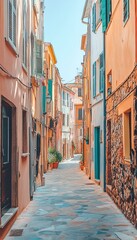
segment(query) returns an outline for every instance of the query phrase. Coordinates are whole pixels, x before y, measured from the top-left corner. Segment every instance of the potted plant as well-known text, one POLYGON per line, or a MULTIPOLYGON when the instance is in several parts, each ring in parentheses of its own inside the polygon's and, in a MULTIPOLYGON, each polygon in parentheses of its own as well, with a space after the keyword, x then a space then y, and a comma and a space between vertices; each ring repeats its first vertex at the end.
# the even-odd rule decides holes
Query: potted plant
POLYGON ((53 164, 56 160, 56 158, 55 154, 56 150, 53 148, 49 148, 48 151, 48 166, 51 171, 53 168, 53 164))
POLYGON ((53 164, 53 168, 58 168, 59 161, 60 163, 62 160, 62 156, 60 152, 58 151, 55 152, 55 157, 56 159, 53 164))
POLYGON ((62 160, 62 156, 61 153, 54 148, 49 148, 48 151, 48 162, 51 169, 54 168, 58 168, 58 165, 61 160, 62 160))

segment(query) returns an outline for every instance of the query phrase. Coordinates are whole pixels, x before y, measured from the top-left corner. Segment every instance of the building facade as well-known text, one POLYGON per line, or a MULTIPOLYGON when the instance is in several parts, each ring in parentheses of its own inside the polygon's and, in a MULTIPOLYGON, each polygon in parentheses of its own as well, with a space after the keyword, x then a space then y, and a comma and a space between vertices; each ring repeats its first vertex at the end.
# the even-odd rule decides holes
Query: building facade
POLYGON ((108 21, 107 24, 104 19, 105 30, 106 60, 106 108, 107 126, 106 124, 107 132, 107 137, 106 141, 107 145, 106 162, 107 166, 106 171, 107 191, 122 211, 132 223, 137 224, 137 214, 136 210, 137 200, 137 163, 136 159, 137 155, 137 133, 136 129, 137 125, 136 121, 137 101, 137 91, 136 87, 137 83, 137 69, 136 65, 137 61, 137 37, 136 33, 137 25, 137 5, 137 1, 111 1, 111 6, 110 11, 106 13, 108 21), (115 39, 115 48, 112 46, 115 39))
POLYGON ((73 101, 74 95, 75 93, 69 88, 62 84, 62 149, 63 159, 68 159, 72 157, 73 156, 74 148, 73 140, 74 132, 74 108, 72 103, 73 101))
POLYGON ((0 40, 1 51, 0 58, 0 136, 0 174, 1 178, 0 183, 0 236, 3 237, 19 213, 26 207, 30 200, 30 188, 29 173, 30 169, 29 162, 29 115, 31 107, 29 102, 31 89, 30 76, 30 57, 29 59, 30 41, 27 40, 30 39, 31 19, 32 14, 31 10, 31 1, 9 1, 0 1, 0 19, 1 23, 0 40), (20 28, 17 27, 20 21, 20 28), (27 22, 25 17, 29 18, 27 22))
POLYGON ((83 108, 83 104, 82 100, 83 92, 82 77, 81 75, 77 75, 75 78, 75 82, 73 83, 68 83, 64 85, 66 86, 72 90, 75 94, 71 102, 71 111, 73 112, 73 116, 71 122, 71 123, 74 127, 72 139, 73 139, 75 151, 76 154, 81 154, 83 150, 83 114, 82 112, 83 108))

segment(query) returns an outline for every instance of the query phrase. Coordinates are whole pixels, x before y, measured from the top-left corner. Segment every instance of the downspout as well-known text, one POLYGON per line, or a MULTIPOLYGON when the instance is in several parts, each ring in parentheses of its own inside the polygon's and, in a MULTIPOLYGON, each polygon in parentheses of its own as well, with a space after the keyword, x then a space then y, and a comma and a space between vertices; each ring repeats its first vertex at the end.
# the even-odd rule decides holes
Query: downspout
POLYGON ((106 63, 105 48, 105 31, 103 34, 103 42, 104 50, 103 48, 104 56, 104 82, 103 97, 103 104, 104 120, 104 191, 106 191, 106 86, 105 82, 106 84, 105 77, 105 71, 106 67, 105 69, 106 63))

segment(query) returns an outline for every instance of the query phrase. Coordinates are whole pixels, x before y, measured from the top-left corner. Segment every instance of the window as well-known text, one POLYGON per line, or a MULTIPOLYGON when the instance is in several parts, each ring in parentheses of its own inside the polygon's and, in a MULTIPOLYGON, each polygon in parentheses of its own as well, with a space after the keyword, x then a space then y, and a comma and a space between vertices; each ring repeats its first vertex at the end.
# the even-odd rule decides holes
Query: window
POLYGON ((93 65, 93 97, 97 96, 96 95, 96 61, 93 65))
POLYGON ((96 30, 96 4, 94 3, 92 10, 92 31, 95 32, 96 30))
POLYGON ((8 0, 8 39, 11 44, 15 49, 16 47, 16 24, 17 18, 16 20, 17 13, 16 4, 16 0, 8 0))
POLYGON ((112 71, 110 71, 107 76, 107 95, 109 96, 112 92, 112 71))
POLYGON ((131 126, 132 126, 131 121, 131 108, 130 110, 125 112, 124 115, 124 152, 125 158, 126 160, 130 160, 130 156, 132 145, 132 133, 131 129, 132 131, 131 126))
POLYGON ((69 126, 69 115, 67 115, 67 126, 69 126))
POLYGON ((100 14, 100 0, 97 0, 96 5, 96 26, 97 26, 101 19, 100 14))
POLYGON ((112 7, 111 0, 108 0, 107 3, 107 25, 110 21, 110 20, 112 12, 112 7))
POLYGON ((65 114, 63 114, 63 126, 65 126, 65 114))
POLYGON ((70 105, 70 100, 68 92, 67 94, 67 107, 71 106, 70 105))
POLYGON ((129 16, 129 0, 123 0, 123 19, 124 23, 128 20, 129 16))
POLYGON ((82 134, 83 132, 81 127, 80 132, 80 136, 84 135, 82 134))
POLYGON ((22 151, 23 153, 27 153, 27 112, 24 110, 22 110, 22 151))
POLYGON ((99 88, 100 92, 103 92, 104 78, 104 68, 103 64, 104 66, 103 61, 103 54, 101 54, 100 57, 100 68, 99 81, 99 88))
POLYGON ((65 96, 66 98, 65 93, 63 90, 63 96, 62 94, 63 98, 63 104, 65 107, 65 96))
POLYGON ((37 40, 36 43, 36 74, 39 75, 43 75, 43 48, 42 44, 43 44, 41 40, 37 40))
POLYGON ((70 109, 73 110, 73 102, 71 98, 70 101, 70 109))
POLYGON ((78 88, 78 96, 81 97, 82 95, 82 88, 78 88))
POLYGON ((78 120, 82 120, 82 108, 81 108, 79 109, 78 110, 78 120))
POLYGON ((23 62, 23 64, 26 68, 27 66, 27 10, 26 1, 23 1, 23 45, 22 43, 23 49, 22 48, 23 54, 23 58, 22 56, 23 60, 22 58, 23 62))

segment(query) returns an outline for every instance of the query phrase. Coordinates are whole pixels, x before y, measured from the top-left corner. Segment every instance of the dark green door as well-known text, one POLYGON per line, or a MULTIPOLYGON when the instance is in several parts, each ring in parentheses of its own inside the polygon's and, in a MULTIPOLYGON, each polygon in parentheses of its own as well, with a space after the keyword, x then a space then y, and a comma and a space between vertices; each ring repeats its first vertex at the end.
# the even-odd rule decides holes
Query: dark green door
POLYGON ((95 172, 95 179, 100 180, 100 127, 95 127, 94 130, 94 156, 95 172))
POLYGON ((2 189, 1 187, 2 193, 1 191, 2 199, 2 203, 1 201, 2 209, 2 216, 11 206, 11 117, 12 109, 6 102, 2 102, 2 158, 1 167, 2 171, 1 175, 2 189))

